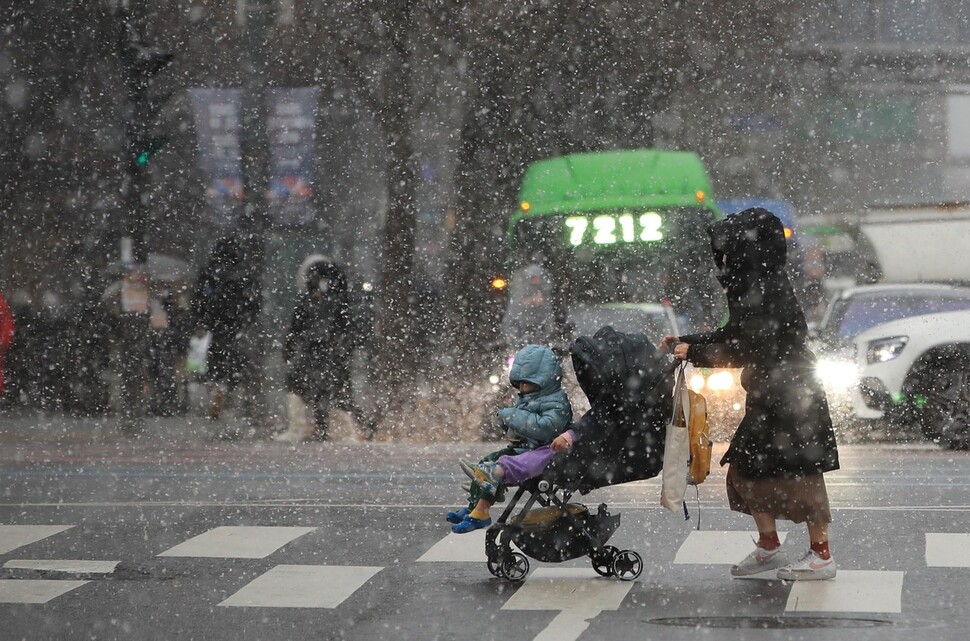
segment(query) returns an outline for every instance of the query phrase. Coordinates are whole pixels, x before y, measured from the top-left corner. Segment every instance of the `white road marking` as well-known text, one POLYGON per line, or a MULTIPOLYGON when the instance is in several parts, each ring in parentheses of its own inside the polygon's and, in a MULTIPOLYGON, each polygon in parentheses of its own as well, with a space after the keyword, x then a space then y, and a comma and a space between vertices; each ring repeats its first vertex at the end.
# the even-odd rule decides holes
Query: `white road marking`
POLYGON ((485 538, 486 528, 463 534, 450 533, 424 553, 417 561, 422 562, 471 562, 482 563, 486 562, 485 545, 485 538))
POLYGON ((540 568, 526 578, 525 582, 501 608, 507 610, 556 610, 561 611, 533 641, 576 641, 588 627, 590 620, 604 610, 617 610, 635 583, 599 577, 592 569, 576 568, 540 568))
POLYGON ((316 529, 312 527, 233 526, 220 526, 194 537, 159 554, 158 556, 171 557, 238 558, 260 559, 268 556, 288 543, 316 529))
POLYGON ((110 574, 121 561, 93 560, 42 560, 20 559, 7 561, 3 567, 7 569, 20 569, 57 572, 95 574, 110 574))
POLYGON ((798 581, 794 583, 785 608, 786 612, 846 612, 869 613, 901 613, 901 596, 904 572, 896 571, 853 571, 839 570, 835 579, 822 581, 798 581))
POLYGON ((83 585, 90 581, 80 580, 39 580, 17 579, 5 579, 0 581, 0 603, 38 604, 42 604, 83 585))
MULTIPOLYGON (((728 565, 736 564, 745 558, 753 549, 758 536, 757 532, 737 531, 700 531, 692 530, 678 550, 673 562, 675 564, 728 565)), ((787 532, 778 532, 780 540, 784 543, 787 532)))
POLYGON ((73 525, 0 525, 0 554, 5 554, 17 548, 40 540, 74 527, 73 525))
POLYGON ((925 562, 928 567, 970 567, 970 533, 926 533, 925 562))
POLYGON ((229 607, 318 608, 336 608, 383 568, 379 567, 359 566, 281 565, 273 568, 251 582, 218 605, 229 607))

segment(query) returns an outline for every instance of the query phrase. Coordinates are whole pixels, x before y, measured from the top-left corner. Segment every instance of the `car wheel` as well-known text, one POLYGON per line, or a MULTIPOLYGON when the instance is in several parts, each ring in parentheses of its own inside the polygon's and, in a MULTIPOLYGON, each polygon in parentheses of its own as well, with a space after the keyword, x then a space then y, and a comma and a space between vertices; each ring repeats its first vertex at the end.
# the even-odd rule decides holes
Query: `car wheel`
POLYGON ((970 360, 965 356, 949 359, 937 365, 924 368, 917 378, 914 401, 919 413, 919 424, 924 435, 931 440, 937 440, 951 449, 970 449, 970 360))

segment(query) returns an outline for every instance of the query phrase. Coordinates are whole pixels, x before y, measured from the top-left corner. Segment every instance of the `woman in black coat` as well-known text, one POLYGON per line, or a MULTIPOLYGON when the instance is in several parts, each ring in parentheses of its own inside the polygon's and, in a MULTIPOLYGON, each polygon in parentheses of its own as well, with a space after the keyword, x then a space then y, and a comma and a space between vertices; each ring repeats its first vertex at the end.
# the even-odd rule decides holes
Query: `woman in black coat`
POLYGON ((711 243, 718 276, 728 298, 729 320, 723 327, 708 333, 664 338, 661 349, 673 348, 673 356, 701 367, 743 367, 741 381, 747 395, 745 414, 720 464, 730 463, 726 484, 731 509, 752 515, 760 533, 756 550, 731 570, 734 576, 744 576, 778 568, 778 578, 789 580, 833 579, 837 567, 829 551, 828 530, 831 516, 822 473, 839 468, 837 447, 825 393, 814 376, 815 358, 806 346, 807 325, 784 268, 787 249, 782 222, 767 210, 754 207, 711 225, 711 243), (801 559, 789 564, 781 552, 776 527, 776 518, 807 523, 812 547, 801 559))

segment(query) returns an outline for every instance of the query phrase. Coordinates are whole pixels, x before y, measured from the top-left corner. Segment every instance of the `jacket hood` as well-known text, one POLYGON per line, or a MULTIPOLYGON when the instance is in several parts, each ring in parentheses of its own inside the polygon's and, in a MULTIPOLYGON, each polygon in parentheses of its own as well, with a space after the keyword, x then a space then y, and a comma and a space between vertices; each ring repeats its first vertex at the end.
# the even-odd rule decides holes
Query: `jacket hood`
POLYGON ((516 353, 509 375, 510 383, 513 387, 517 387, 520 382, 527 382, 536 385, 540 388, 539 392, 543 394, 560 389, 563 374, 559 359, 552 350, 545 346, 533 345, 527 345, 516 353))
POLYGON ((642 404, 652 402, 662 390, 658 390, 658 384, 665 374, 664 359, 645 335, 618 332, 612 326, 604 326, 592 336, 579 336, 571 346, 572 360, 579 384, 591 403, 602 402, 615 402, 619 404, 642 404))

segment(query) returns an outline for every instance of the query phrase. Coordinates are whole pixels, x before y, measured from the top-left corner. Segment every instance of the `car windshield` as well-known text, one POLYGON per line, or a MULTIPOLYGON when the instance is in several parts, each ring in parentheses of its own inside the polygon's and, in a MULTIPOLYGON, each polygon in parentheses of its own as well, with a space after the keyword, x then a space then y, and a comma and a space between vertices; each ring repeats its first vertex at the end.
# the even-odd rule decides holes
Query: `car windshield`
POLYGON ((631 333, 644 333, 652 342, 656 343, 665 335, 675 333, 667 317, 662 310, 649 309, 633 306, 585 306, 572 309, 568 317, 574 328, 576 335, 591 335, 604 326, 609 325, 622 332, 631 333))
POLYGON ((845 341, 874 326, 903 318, 926 314, 970 309, 970 295, 962 297, 942 297, 937 294, 874 294, 853 297, 834 310, 830 326, 837 327, 836 336, 841 340, 845 341))

